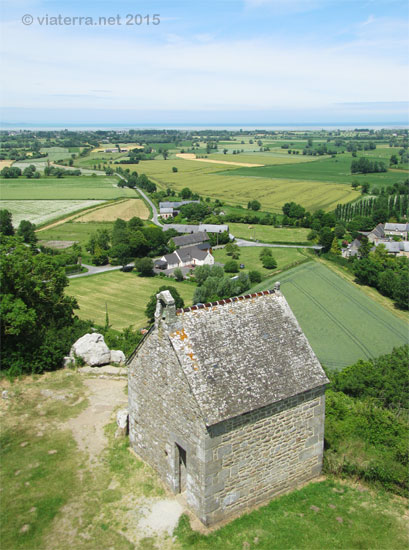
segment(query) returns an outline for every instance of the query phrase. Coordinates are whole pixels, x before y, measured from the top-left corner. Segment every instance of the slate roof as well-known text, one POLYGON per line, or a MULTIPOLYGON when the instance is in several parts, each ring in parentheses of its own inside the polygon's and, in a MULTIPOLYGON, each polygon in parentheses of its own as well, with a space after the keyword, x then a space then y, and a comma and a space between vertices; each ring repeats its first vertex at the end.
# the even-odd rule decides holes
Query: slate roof
POLYGON ((199 260, 204 260, 208 254, 207 250, 202 250, 200 249, 196 246, 189 246, 191 247, 187 247, 179 249, 175 252, 180 258, 183 262, 188 261, 193 258, 199 260))
POLYGON ((370 233, 376 236, 376 237, 383 238, 385 235, 384 229, 384 225, 382 224, 378 224, 370 233))
POLYGON ((215 303, 195 306, 177 311, 176 322, 168 335, 207 426, 209 426, 328 383, 324 372, 283 295, 278 291, 265 291, 255 294, 223 300, 215 303))
POLYGON ((409 231, 409 222, 408 224, 404 223, 385 223, 385 227, 384 227, 386 231, 396 231, 405 232, 409 231))
POLYGON ((408 241, 405 241, 401 242, 387 242, 383 243, 388 253, 394 253, 398 254, 400 252, 409 252, 409 243, 408 241))
POLYGON ((159 207, 162 208, 169 208, 174 209, 172 208, 177 208, 183 205, 193 203, 198 203, 201 201, 197 200, 188 200, 184 201, 167 201, 159 202, 159 207))
POLYGON ((198 232, 190 234, 176 237, 172 239, 175 245, 180 247, 181 246, 192 245, 203 242, 208 241, 208 237, 206 233, 204 232, 198 232))
POLYGON ((221 224, 220 225, 212 224, 201 224, 197 225, 189 224, 167 224, 163 226, 163 232, 170 229, 174 229, 180 233, 195 233, 201 231, 205 231, 209 233, 215 233, 213 232, 220 233, 229 230, 229 226, 221 224))

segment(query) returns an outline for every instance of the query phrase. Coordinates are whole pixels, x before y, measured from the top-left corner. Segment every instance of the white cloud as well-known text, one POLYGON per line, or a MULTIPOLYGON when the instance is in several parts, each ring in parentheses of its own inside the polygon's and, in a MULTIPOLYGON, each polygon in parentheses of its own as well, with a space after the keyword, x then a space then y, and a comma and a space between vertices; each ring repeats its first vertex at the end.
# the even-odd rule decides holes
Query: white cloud
POLYGON ((255 40, 217 40, 197 37, 189 39, 171 35, 165 42, 149 41, 129 33, 95 32, 91 29, 38 28, 34 26, 28 29, 18 24, 7 24, 3 33, 3 83, 2 102, 5 107, 117 109, 236 110, 240 109, 313 108, 318 109, 334 103, 400 101, 409 86, 407 64, 395 57, 380 55, 373 43, 367 47, 368 39, 360 36, 356 43, 334 48, 308 47, 267 38, 255 40))

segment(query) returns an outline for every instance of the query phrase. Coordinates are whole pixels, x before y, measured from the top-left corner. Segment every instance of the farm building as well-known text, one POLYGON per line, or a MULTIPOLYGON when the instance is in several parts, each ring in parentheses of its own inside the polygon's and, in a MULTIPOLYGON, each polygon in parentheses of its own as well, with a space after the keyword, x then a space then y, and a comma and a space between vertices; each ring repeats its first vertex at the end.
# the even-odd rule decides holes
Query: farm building
POLYGON ((200 203, 200 200, 187 200, 185 201, 164 201, 159 203, 159 214, 163 219, 167 219, 176 216, 180 211, 180 207, 186 204, 195 203, 200 203))
POLYGON ((170 293, 166 290, 158 294, 154 325, 128 361, 130 442, 133 449, 145 460, 155 468, 165 483, 176 493, 184 493, 188 505, 204 524, 210 525, 245 511, 320 474, 322 465, 323 448, 325 387, 328 381, 307 340, 276 283, 276 289, 178 310, 170 293))
POLYGON ((176 247, 183 248, 188 246, 202 244, 208 242, 209 238, 206 232, 197 232, 194 233, 177 237, 173 237, 172 240, 176 247))
POLYGON ((197 225, 189 224, 167 224, 163 226, 163 230, 175 229, 179 233, 187 234, 186 233, 206 232, 209 233, 218 233, 229 232, 229 226, 225 224, 219 224, 221 225, 213 224, 201 224, 197 225))

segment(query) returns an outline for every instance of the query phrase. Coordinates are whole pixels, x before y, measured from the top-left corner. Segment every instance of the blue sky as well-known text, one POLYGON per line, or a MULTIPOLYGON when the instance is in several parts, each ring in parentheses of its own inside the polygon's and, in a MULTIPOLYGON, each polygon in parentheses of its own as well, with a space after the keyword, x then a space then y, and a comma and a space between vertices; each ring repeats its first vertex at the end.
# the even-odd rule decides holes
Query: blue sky
POLYGON ((2 120, 9 123, 156 124, 253 124, 357 122, 403 122, 407 121, 409 80, 408 61, 408 2, 399 0, 276 0, 136 1, 74 1, 14 0, 1 5, 1 55, 3 83, 1 92, 2 120), (122 24, 104 25, 85 24, 47 25, 45 19, 60 16, 64 17, 92 17, 96 23, 99 17, 113 17, 122 24), (126 25, 128 14, 159 15, 160 25, 126 25), (32 25, 24 25, 21 18, 27 14, 33 17, 32 25))

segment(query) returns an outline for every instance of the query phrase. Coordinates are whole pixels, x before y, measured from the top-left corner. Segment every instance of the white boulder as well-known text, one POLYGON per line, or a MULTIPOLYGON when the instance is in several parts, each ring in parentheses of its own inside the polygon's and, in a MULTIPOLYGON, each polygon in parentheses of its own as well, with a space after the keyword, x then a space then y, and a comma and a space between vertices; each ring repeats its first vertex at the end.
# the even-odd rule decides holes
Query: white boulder
POLYGON ((127 435, 128 431, 128 420, 129 414, 128 409, 122 409, 117 412, 116 420, 118 428, 117 429, 115 433, 115 437, 122 437, 127 435))
POLYGON ((104 340, 104 336, 98 333, 94 333, 92 334, 86 334, 75 342, 71 348, 70 355, 74 360, 77 357, 81 358, 85 363, 91 366, 96 366, 109 364, 111 360, 111 353, 104 340))
POLYGON ((125 354, 120 350, 111 350, 110 355, 110 361, 111 363, 124 364, 125 362, 125 354))

